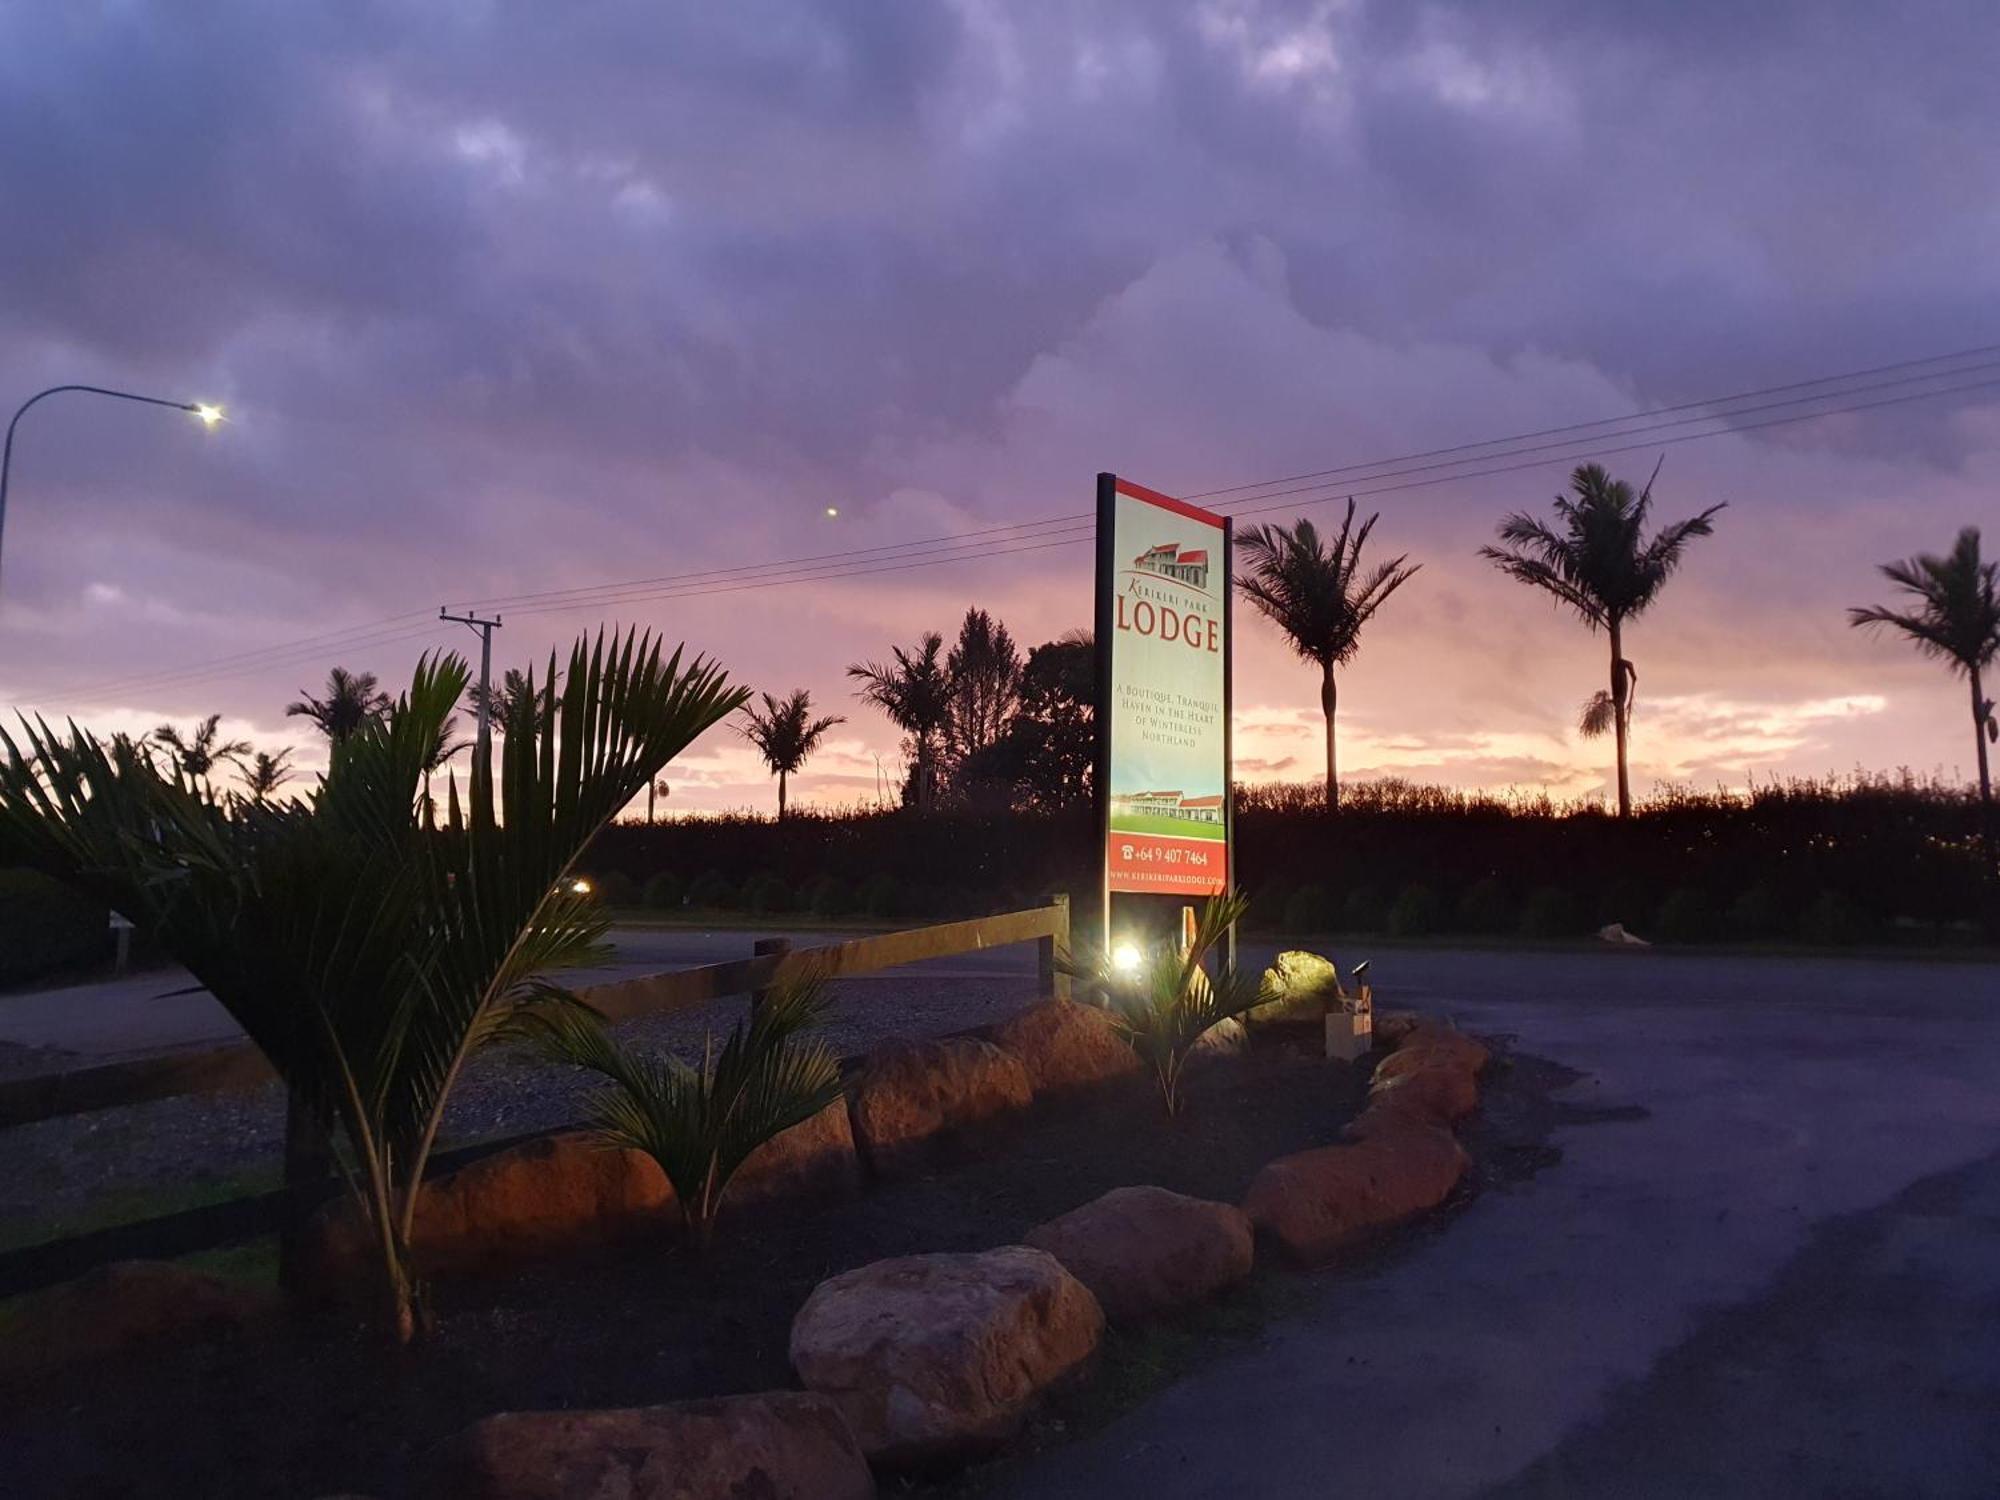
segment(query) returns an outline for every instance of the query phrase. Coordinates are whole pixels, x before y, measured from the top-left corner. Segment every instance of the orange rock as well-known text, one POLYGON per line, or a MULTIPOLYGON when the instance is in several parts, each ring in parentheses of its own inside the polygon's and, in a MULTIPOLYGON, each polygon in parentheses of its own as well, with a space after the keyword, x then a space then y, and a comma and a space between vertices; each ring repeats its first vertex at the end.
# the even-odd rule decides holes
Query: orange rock
POLYGON ((1379 1069, 1370 1089, 1370 1110, 1381 1109, 1403 1111, 1433 1124, 1450 1125, 1472 1114, 1478 1108, 1479 1094, 1474 1072, 1461 1062, 1441 1057, 1429 1060, 1424 1064, 1384 1078, 1379 1069))
POLYGON ((759 1146, 744 1162, 729 1185, 724 1211, 799 1196, 830 1196, 853 1191, 860 1183, 860 1165, 845 1099, 836 1099, 818 1114, 759 1146))
POLYGON ((1253 1231, 1248 1218, 1235 1206, 1191 1198, 1154 1185, 1116 1188, 1088 1204, 1030 1231, 1023 1239, 1031 1247, 1049 1252, 1096 1296, 1108 1318, 1130 1320, 1205 1298, 1250 1274, 1254 1259, 1253 1231))
MULTIPOLYGON (((673 1191, 656 1164, 640 1151, 600 1147, 584 1132, 572 1132, 541 1138, 499 1151, 427 1183, 419 1197, 411 1239, 420 1274, 428 1276, 482 1269, 605 1238, 662 1220, 673 1201, 673 1191)), ((377 1252, 373 1231, 357 1205, 344 1197, 323 1209, 310 1226, 306 1259, 309 1283, 333 1291, 369 1277, 377 1252)))
POLYGON ((1031 1103, 1034 1091, 1022 1061, 992 1043, 967 1037, 894 1044, 873 1054, 849 1089, 849 1108, 856 1140, 873 1168, 887 1172, 904 1170, 922 1160, 924 1146, 936 1136, 1013 1113, 1031 1103))
POLYGON ((791 1391, 632 1409, 497 1414, 477 1422, 444 1445, 434 1459, 429 1493, 464 1500, 785 1500, 868 1500, 876 1489, 853 1434, 831 1400, 791 1391))
POLYGON ((1259 1171, 1242 1205, 1255 1227, 1275 1240, 1297 1263, 1314 1264, 1438 1205, 1453 1190, 1469 1164, 1464 1152, 1448 1132, 1402 1113, 1371 1108, 1354 1127, 1355 1143, 1317 1148, 1275 1160, 1259 1171))
POLYGON ((1104 1316, 1093 1295, 1051 1256, 1028 1247, 1012 1246, 981 1253, 920 1255, 879 1262, 834 1277, 818 1286, 794 1320, 790 1342, 791 1361, 805 1386, 836 1401, 869 1458, 888 1466, 934 1465, 988 1449, 1016 1432, 1039 1394, 1090 1358, 1103 1334, 1104 1316))
POLYGON ((1020 1060, 1035 1092, 1052 1092, 1094 1084, 1110 1078, 1135 1075, 1142 1069, 1141 1061, 1121 1035, 1109 1014, 1100 1007, 1057 998, 1034 1005, 992 1028, 991 1041, 1020 1060))

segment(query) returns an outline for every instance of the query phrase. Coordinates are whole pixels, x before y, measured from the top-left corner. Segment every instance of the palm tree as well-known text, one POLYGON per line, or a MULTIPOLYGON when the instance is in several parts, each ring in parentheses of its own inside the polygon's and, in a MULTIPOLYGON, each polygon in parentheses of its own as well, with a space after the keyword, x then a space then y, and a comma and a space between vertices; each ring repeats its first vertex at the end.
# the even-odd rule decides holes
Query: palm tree
POLYGON ((302 698, 286 707, 287 716, 302 716, 312 719, 329 740, 338 745, 368 722, 381 716, 390 706, 389 695, 378 690, 377 677, 371 673, 351 673, 345 668, 336 666, 329 672, 325 698, 316 698, 302 691, 302 698))
POLYGON ((646 820, 649 827, 654 824, 656 799, 666 799, 670 793, 670 785, 663 777, 652 782, 647 789, 647 809, 646 820))
POLYGON ((218 761, 235 761, 251 752, 252 746, 248 741, 221 741, 219 730, 220 714, 212 714, 198 724, 191 733, 184 735, 171 724, 160 724, 147 738, 169 752, 178 771, 194 782, 207 783, 218 761))
MULTIPOLYGON (((539 709, 541 701, 534 687, 531 676, 517 669, 508 669, 503 672, 501 682, 489 690, 475 683, 468 693, 468 700, 476 712, 484 698, 490 697, 490 721, 499 732, 505 732, 504 726, 513 721, 515 703, 525 701, 539 709)), ((544 722, 537 721, 537 729, 544 727, 544 722)))
POLYGON ((257 751, 253 758, 247 760, 240 755, 235 758, 245 789, 254 803, 264 803, 296 773, 289 763, 294 750, 288 747, 274 754, 264 751, 257 751))
POLYGON ((402 1342, 423 1324, 410 1248, 419 1192, 447 1099, 468 1056, 544 1007, 575 1002, 542 976, 599 958, 608 918, 567 878, 586 844, 678 753, 747 697, 706 660, 663 659, 655 641, 630 635, 577 642, 560 702, 543 690, 547 731, 536 730, 534 703, 517 703, 496 776, 490 759, 474 760, 467 805, 452 791, 440 837, 419 820, 420 779, 466 686, 466 664, 455 654, 421 661, 406 695, 335 743, 331 766, 312 802, 260 807, 252 817, 228 818, 208 795, 136 768, 123 772, 96 739, 77 728, 60 737, 40 720, 25 726, 22 745, 0 730, 0 856, 58 878, 138 921, 224 1005, 318 1126, 346 1138, 338 1163, 379 1251, 386 1317, 402 1342))
POLYGON ((1982 674, 2000 653, 2000 563, 1981 560, 1979 529, 1962 528, 1949 555, 1921 554, 1908 560, 1881 565, 1880 573, 1921 602, 1919 608, 1904 612, 1877 606, 1851 608, 1850 624, 1856 627, 1890 627, 1910 639, 1923 654, 1945 661, 1969 678, 1980 794, 1990 830, 1992 794, 1987 743, 2000 738, 1994 701, 1984 695, 1982 674))
POLYGON ((1372 515, 1356 530, 1354 500, 1350 497, 1340 531, 1328 548, 1310 520, 1302 518, 1291 528, 1265 524, 1248 529, 1237 541, 1250 571, 1238 584, 1242 594, 1285 633, 1297 655, 1320 666, 1326 754, 1325 804, 1330 811, 1338 808, 1336 740, 1337 669, 1358 652, 1360 630, 1388 598, 1421 568, 1400 555, 1363 573, 1360 554, 1380 514, 1372 515))
POLYGON ((848 666, 846 675, 866 684, 856 692, 861 700, 881 709, 909 738, 912 750, 915 805, 920 812, 929 811, 935 799, 940 738, 952 712, 951 676, 943 656, 943 637, 936 632, 925 632, 912 652, 895 646, 892 664, 859 663, 848 666))
POLYGON ((768 767, 778 777, 778 817, 781 822, 786 815, 788 778, 815 752, 827 730, 846 721, 841 715, 812 719, 810 693, 800 688, 780 702, 767 693, 761 694, 763 709, 747 704, 743 710, 745 721, 738 731, 760 751, 768 767))
POLYGON ((1715 504, 1694 517, 1660 528, 1649 541, 1643 537, 1658 465, 1644 490, 1635 494, 1628 482, 1613 479, 1602 466, 1590 462, 1572 470, 1569 496, 1556 496, 1554 505, 1561 532, 1524 513, 1513 513, 1502 520, 1497 534, 1506 547, 1483 546, 1480 554, 1517 580, 1540 589, 1574 610, 1594 633, 1602 629, 1609 638, 1609 689, 1586 702, 1579 729, 1589 737, 1609 729, 1615 733, 1618 811, 1621 818, 1631 814, 1627 751, 1636 669, 1623 652, 1623 627, 1655 602, 1692 538, 1712 535, 1714 517, 1725 505, 1715 504))

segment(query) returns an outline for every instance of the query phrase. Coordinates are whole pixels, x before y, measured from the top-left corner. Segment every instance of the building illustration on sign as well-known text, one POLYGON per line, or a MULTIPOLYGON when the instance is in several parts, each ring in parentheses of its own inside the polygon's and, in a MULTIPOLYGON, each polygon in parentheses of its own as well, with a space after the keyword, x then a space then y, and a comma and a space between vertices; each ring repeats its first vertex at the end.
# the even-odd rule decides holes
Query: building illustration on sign
POLYGON ((1148 791, 1114 798, 1114 807, 1131 813, 1170 818, 1219 826, 1223 821, 1223 798, 1219 795, 1188 797, 1179 791, 1148 791))
POLYGON ((1205 550, 1182 551, 1177 543, 1166 543, 1150 547, 1135 558, 1133 563, 1134 569, 1157 574, 1190 584, 1199 589, 1206 590, 1209 567, 1209 553, 1205 550))

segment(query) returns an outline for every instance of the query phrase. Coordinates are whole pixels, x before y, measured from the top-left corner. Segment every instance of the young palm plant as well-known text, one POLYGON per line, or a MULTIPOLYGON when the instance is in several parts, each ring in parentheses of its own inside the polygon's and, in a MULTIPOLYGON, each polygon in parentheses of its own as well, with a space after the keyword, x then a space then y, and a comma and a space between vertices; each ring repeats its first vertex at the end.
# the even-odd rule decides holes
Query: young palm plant
POLYGON ((669 1054, 642 1056, 619 1043, 592 1012, 580 1006, 549 1008, 533 1018, 530 1030, 543 1055, 596 1072, 608 1081, 589 1103, 589 1123, 603 1145, 636 1149, 653 1158, 671 1184, 688 1233, 699 1249, 710 1246, 722 1201, 738 1169, 761 1144, 814 1116, 841 1096, 839 1062, 823 1041, 799 1039, 825 1017, 824 975, 809 971, 780 979, 730 1033, 718 1054, 710 1037, 699 1068, 669 1054))
POLYGON ((1117 1029, 1156 1078, 1168 1116, 1178 1115, 1181 1105, 1181 1082, 1187 1066, 1202 1038, 1223 1022, 1237 1018, 1274 997, 1260 976, 1245 975, 1226 962, 1211 977, 1203 962, 1248 908, 1248 897, 1234 891, 1208 899, 1199 913, 1193 940, 1184 953, 1174 940, 1120 962, 1110 954, 1098 953, 1081 962, 1064 958, 1059 967, 1100 995, 1117 1029))
POLYGON ((1298 656, 1319 666, 1325 733, 1325 804, 1330 811, 1338 807, 1335 717, 1337 708, 1336 670, 1358 652, 1360 630, 1388 598, 1420 569, 1401 555, 1363 572, 1360 555, 1380 515, 1372 515, 1356 530, 1354 500, 1350 497, 1340 531, 1329 549, 1309 519, 1301 519, 1291 528, 1265 524, 1247 529, 1236 541, 1250 572, 1238 582, 1241 593, 1284 632, 1298 656))
POLYGON ((847 667, 847 675, 865 684, 856 693, 863 701, 882 710, 909 738, 913 755, 914 803, 919 813, 931 810, 937 789, 941 740, 952 711, 952 683, 941 634, 926 631, 913 651, 894 646, 892 663, 859 662, 847 667))
POLYGON ((142 925, 217 998, 282 1077, 298 1110, 347 1145, 339 1166, 379 1249, 386 1319, 403 1342, 424 1322, 410 1242, 422 1179, 449 1094, 468 1056, 540 1008, 564 1000, 540 976, 597 958, 607 918, 565 879, 587 842, 674 756, 744 700, 711 663, 663 659, 653 639, 629 636, 576 643, 561 701, 545 691, 546 733, 534 729, 535 704, 517 704, 496 780, 491 761, 475 761, 466 806, 453 786, 444 823, 429 829, 420 815, 421 781, 467 678, 459 657, 425 658, 404 697, 335 741, 331 765, 312 803, 250 805, 230 819, 202 789, 115 761, 89 734, 26 724, 21 745, 0 730, 0 854, 86 890, 142 925))
POLYGON ((1902 611, 1876 606, 1850 608, 1851 626, 1894 629, 1913 642, 1921 653, 1946 662, 1969 680, 1980 796, 1990 827, 1992 796, 1988 741, 2000 740, 2000 724, 1996 724, 1993 701, 1984 694, 1983 674, 2000 654, 2000 561, 1982 561, 1978 528, 1962 528, 1950 553, 1942 557, 1926 554, 1880 566, 1881 574, 1918 600, 1918 608, 1902 611))
POLYGON ((1652 479, 1640 493, 1596 464, 1582 464, 1572 471, 1569 494, 1553 501, 1561 532, 1522 512, 1504 517, 1497 534, 1506 547, 1483 547, 1480 554, 1516 580, 1543 590, 1574 610, 1591 630, 1606 632, 1610 652, 1609 690, 1587 701, 1579 727, 1587 737, 1610 730, 1615 736, 1616 781, 1619 816, 1631 815, 1628 752, 1635 668, 1623 653, 1623 627, 1655 602, 1693 538, 1710 535, 1722 504, 1660 529, 1648 540, 1642 535, 1651 507, 1652 479))
POLYGON ((243 781, 245 791, 253 802, 265 803, 296 774, 289 761, 294 751, 287 746, 277 752, 257 751, 252 756, 238 755, 234 759, 243 781))
POLYGON ((811 698, 808 690, 798 689, 781 701, 767 693, 761 694, 763 709, 747 704, 743 710, 744 720, 738 731, 755 746, 778 781, 778 820, 786 816, 788 776, 799 771, 830 729, 847 721, 840 715, 811 718, 811 698))

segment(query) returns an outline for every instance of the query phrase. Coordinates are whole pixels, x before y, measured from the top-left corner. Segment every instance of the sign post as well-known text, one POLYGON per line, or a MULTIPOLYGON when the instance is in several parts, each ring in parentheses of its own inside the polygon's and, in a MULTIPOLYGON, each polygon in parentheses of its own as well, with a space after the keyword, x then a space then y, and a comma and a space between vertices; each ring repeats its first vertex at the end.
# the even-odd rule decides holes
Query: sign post
POLYGON ((1103 472, 1097 478, 1096 612, 1098 761, 1096 770, 1105 944, 1113 946, 1113 898, 1122 895, 1149 929, 1167 925, 1144 912, 1226 892, 1231 886, 1233 811, 1231 744, 1231 520, 1103 472))

